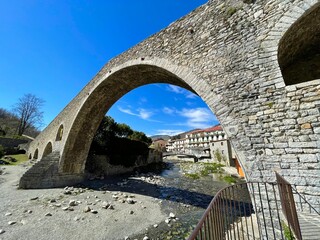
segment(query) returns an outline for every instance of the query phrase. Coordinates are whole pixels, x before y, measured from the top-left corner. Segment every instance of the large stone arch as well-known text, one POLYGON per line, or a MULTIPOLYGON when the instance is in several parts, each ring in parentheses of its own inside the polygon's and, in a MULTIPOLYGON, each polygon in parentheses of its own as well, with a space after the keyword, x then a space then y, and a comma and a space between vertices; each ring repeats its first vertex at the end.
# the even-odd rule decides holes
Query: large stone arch
MULTIPOLYGON (((138 77, 143 80, 145 76, 155 75, 158 82, 170 82, 193 90, 202 98, 218 117, 247 173, 247 179, 257 181, 275 181, 274 169, 278 171, 291 183, 299 186, 299 190, 307 194, 316 202, 315 192, 319 193, 320 132, 319 89, 320 79, 292 85, 286 84, 281 68, 282 63, 278 59, 278 49, 283 47, 281 39, 286 37, 291 26, 298 27, 295 23, 319 6, 319 0, 296 0, 292 1, 272 0, 251 1, 254 4, 246 4, 241 0, 228 1, 214 0, 202 6, 108 62, 84 88, 30 145, 29 152, 33 153, 38 148, 40 154, 48 142, 52 142, 59 170, 55 176, 43 174, 39 168, 39 177, 27 172, 21 182, 38 183, 40 179, 49 178, 53 186, 69 185, 80 181, 88 146, 99 120, 116 99, 143 82, 131 80, 138 77), (109 99, 105 94, 112 82, 117 88, 117 92, 109 99), (57 132, 62 122, 64 127, 64 133, 61 141, 55 141, 57 132), (79 145, 84 145, 84 149, 80 149, 80 154, 72 161, 73 152, 77 153, 79 145), (96 116, 93 123, 84 120, 91 114, 96 116), (82 128, 88 133, 83 135, 82 128), (123 83, 122 80, 132 79, 123 83), (100 99, 98 92, 103 95, 100 99)), ((153 78, 149 83, 156 82, 153 78)), ((40 162, 42 157, 39 153, 40 162)))
MULTIPOLYGON (((213 104, 212 100, 218 97, 213 95, 208 84, 193 73, 191 68, 178 66, 166 59, 149 59, 143 58, 141 59, 132 60, 114 68, 98 81, 92 88, 86 99, 83 103, 79 110, 71 128, 64 148, 60 165, 60 171, 66 173, 83 173, 87 157, 93 137, 104 115, 113 104, 124 95, 135 88, 148 84, 155 83, 168 83, 182 87, 196 93, 206 102, 210 109, 214 111, 218 107, 213 104)), ((218 113, 217 118, 221 118, 218 113)), ((222 106, 225 108, 228 106, 222 106)))

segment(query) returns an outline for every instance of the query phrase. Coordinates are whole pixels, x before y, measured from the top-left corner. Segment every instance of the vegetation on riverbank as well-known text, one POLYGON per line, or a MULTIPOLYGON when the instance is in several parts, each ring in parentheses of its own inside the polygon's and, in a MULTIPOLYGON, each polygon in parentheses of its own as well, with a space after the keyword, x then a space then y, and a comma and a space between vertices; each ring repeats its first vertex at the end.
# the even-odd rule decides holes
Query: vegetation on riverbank
POLYGON ((226 174, 223 168, 225 165, 218 163, 212 162, 214 163, 204 163, 198 162, 196 163, 182 163, 181 162, 180 167, 182 171, 185 176, 194 179, 199 179, 203 176, 207 176, 210 174, 218 174, 219 178, 220 179, 230 184, 233 184, 237 182, 238 178, 234 176, 230 175, 226 175, 226 174))
POLYGON ((0 164, 3 165, 18 165, 27 161, 28 160, 28 156, 25 154, 15 154, 13 155, 6 155, 1 158, 0 159, 0 164))
POLYGON ((226 175, 222 177, 222 180, 230 184, 232 184, 236 183, 238 178, 234 176, 230 175, 226 175))

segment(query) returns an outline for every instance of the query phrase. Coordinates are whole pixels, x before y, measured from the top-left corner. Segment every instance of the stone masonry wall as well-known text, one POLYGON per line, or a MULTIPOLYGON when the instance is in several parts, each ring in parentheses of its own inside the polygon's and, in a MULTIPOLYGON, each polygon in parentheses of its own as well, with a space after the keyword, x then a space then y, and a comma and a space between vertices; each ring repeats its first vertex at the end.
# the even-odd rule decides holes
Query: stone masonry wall
POLYGON ((278 44, 292 24, 313 7, 319 7, 319 0, 258 0, 251 4, 243 3, 248 1, 234 1, 215 0, 204 5, 107 63, 92 80, 40 135, 31 145, 29 150, 32 154, 39 147, 40 155, 48 141, 53 142, 53 149, 61 152, 60 170, 78 173, 82 171, 90 144, 90 137, 94 136, 95 126, 99 125, 99 120, 112 104, 127 92, 139 86, 149 83, 165 82, 182 86, 194 91, 205 101, 218 118, 229 138, 245 171, 247 180, 256 181, 275 181, 274 170, 282 175, 300 191, 308 195, 309 200, 315 204, 319 204, 320 186, 320 111, 320 80, 309 81, 301 84, 286 86, 278 62, 278 44), (55 137, 60 124, 64 124, 64 133, 61 141, 55 143, 55 137), (106 107, 101 110, 97 110, 101 101, 106 107), (101 90, 111 88, 115 89, 112 93, 101 90), (82 139, 87 139, 88 143, 82 139))

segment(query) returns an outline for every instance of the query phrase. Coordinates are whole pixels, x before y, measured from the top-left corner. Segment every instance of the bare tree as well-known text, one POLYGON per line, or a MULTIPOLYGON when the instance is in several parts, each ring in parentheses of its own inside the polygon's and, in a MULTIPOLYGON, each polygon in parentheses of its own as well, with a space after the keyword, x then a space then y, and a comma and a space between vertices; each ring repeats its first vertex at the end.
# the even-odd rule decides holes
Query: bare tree
POLYGON ((35 95, 28 93, 30 94, 25 94, 21 99, 20 97, 18 103, 15 104, 13 110, 19 119, 19 123, 17 131, 18 131, 17 134, 21 136, 28 128, 33 127, 39 126, 42 123, 43 119, 43 113, 40 109, 44 103, 44 100, 35 96, 35 95))

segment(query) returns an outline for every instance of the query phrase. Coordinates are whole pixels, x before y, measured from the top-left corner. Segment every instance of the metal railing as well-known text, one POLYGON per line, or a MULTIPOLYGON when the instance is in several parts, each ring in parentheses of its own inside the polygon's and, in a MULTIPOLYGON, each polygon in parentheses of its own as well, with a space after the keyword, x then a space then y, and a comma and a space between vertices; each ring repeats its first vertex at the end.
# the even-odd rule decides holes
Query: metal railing
POLYGON ((291 184, 287 182, 284 178, 277 173, 276 172, 276 177, 278 185, 280 198, 281 201, 282 211, 287 220, 289 225, 292 229, 297 239, 300 240, 302 239, 302 236, 300 226, 296 209, 296 206, 294 198, 292 189, 291 184))
POLYGON ((306 198, 301 194, 300 194, 294 186, 292 186, 293 196, 294 194, 296 206, 297 212, 307 213, 319 215, 320 217, 320 205, 318 202, 317 206, 317 210, 314 206, 317 204, 311 205, 306 198))
MULTIPOLYGON (((259 239, 302 239, 298 220, 296 209, 294 205, 299 203, 294 201, 293 192, 288 190, 291 186, 288 182, 284 182, 282 179, 278 179, 278 183, 249 182, 230 186, 220 190, 215 196, 209 205, 201 219, 189 238, 189 240, 212 240, 259 239)), ((309 205, 313 212, 318 212, 310 204, 309 205)), ((299 197, 307 202, 301 195, 295 192, 299 197)))

